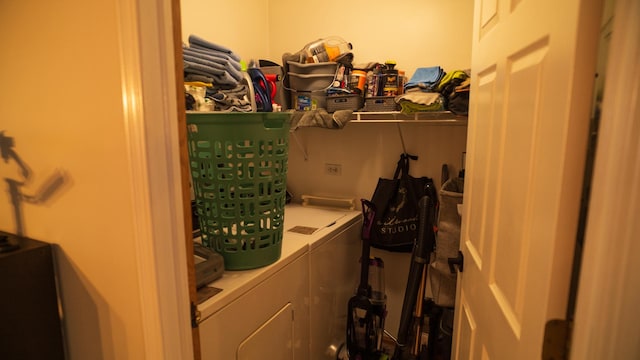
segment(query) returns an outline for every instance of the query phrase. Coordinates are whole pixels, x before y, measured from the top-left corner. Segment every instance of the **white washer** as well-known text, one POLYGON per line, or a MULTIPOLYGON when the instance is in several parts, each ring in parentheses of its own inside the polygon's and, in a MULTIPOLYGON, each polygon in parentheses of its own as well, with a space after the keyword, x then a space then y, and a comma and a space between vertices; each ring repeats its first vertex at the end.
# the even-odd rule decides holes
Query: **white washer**
POLYGON ((344 342, 348 298, 353 295, 357 283, 359 267, 361 217, 358 211, 322 209, 289 204, 285 209, 284 235, 281 258, 273 264, 261 268, 242 271, 226 271, 222 278, 208 285, 222 290, 217 294, 197 306, 201 314, 200 333, 202 360, 236 359, 249 360, 260 358, 279 359, 335 359, 332 349, 344 342), (303 230, 309 230, 310 234, 303 234, 292 231, 296 227, 303 230))

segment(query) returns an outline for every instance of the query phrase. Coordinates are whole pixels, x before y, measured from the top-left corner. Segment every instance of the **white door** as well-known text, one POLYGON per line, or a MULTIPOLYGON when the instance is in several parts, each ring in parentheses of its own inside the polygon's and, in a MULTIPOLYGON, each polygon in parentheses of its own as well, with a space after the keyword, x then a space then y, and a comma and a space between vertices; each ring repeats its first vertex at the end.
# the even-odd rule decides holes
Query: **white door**
POLYGON ((467 155, 467 165, 461 243, 465 269, 459 276, 453 354, 453 359, 541 359, 545 323, 551 319, 565 317, 582 183, 595 70, 596 49, 601 10, 601 1, 561 0, 477 0, 475 5, 472 62, 472 82, 467 155))

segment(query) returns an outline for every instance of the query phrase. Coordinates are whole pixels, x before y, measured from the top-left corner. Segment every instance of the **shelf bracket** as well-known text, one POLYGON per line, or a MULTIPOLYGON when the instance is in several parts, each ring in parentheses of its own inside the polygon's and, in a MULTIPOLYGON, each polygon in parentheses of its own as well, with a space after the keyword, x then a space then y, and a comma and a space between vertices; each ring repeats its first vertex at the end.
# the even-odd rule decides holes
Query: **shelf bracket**
POLYGON ((300 150, 303 154, 304 160, 307 161, 308 159, 308 155, 305 149, 299 139, 295 131, 291 131, 290 134, 291 134, 300 150))

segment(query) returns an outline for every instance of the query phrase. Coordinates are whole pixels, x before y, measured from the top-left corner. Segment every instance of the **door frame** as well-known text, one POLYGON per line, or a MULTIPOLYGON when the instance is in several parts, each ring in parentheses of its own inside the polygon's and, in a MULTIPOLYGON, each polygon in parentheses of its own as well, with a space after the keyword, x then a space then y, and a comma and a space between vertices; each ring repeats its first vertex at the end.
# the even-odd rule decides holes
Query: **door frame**
POLYGON ((637 63, 640 56, 640 26, 637 21, 640 16, 640 4, 634 0, 616 0, 613 28, 608 62, 594 169, 577 301, 571 352, 571 359, 584 359, 588 358, 609 359, 636 358, 640 355, 637 343, 637 325, 640 319, 636 306, 640 301, 640 262, 634 258, 640 251, 640 244, 637 240, 640 233, 640 224, 635 218, 640 212, 640 80, 640 68, 637 63))
POLYGON ((199 348, 197 330, 192 336, 190 298, 189 269, 193 269, 193 256, 187 247, 191 240, 191 217, 185 206, 190 206, 188 183, 183 181, 185 174, 181 165, 189 165, 181 156, 186 150, 186 125, 184 121, 184 98, 178 99, 182 82, 176 83, 177 66, 182 68, 181 55, 176 53, 174 26, 180 28, 179 0, 116 0, 118 23, 119 52, 122 69, 121 78, 125 128, 132 175, 131 189, 136 227, 135 241, 140 293, 139 303, 142 322, 145 359, 192 359, 199 348))
MULTIPOLYGON (((126 106, 127 129, 132 150, 130 156, 133 163, 139 165, 137 182, 131 185, 138 195, 135 206, 145 227, 138 234, 138 257, 141 292, 140 304, 145 326, 145 349, 148 358, 160 359, 193 358, 198 338, 192 336, 189 311, 187 249, 191 217, 185 206, 188 201, 189 188, 183 188, 186 150, 186 133, 180 130, 185 124, 183 106, 179 100, 179 58, 174 51, 180 40, 175 38, 180 22, 179 0, 138 0, 134 3, 118 0, 122 44, 123 88, 127 105, 143 104, 143 108, 126 106)), ((639 214, 637 179, 626 183, 634 197, 610 196, 619 184, 620 173, 640 174, 640 157, 619 157, 614 149, 606 149, 604 144, 624 144, 637 151, 638 145, 629 142, 627 130, 634 125, 639 99, 630 102, 623 78, 614 83, 615 73, 633 70, 638 56, 624 63, 624 71, 614 59, 624 53, 624 48, 613 44, 631 45, 637 56, 640 37, 633 16, 638 16, 638 5, 632 0, 618 0, 615 13, 615 22, 610 57, 612 66, 608 69, 605 100, 594 175, 592 203, 601 202, 597 208, 592 205, 588 221, 581 284, 593 285, 579 290, 572 350, 573 358, 581 358, 578 354, 599 354, 598 358, 609 358, 623 344, 628 351, 635 345, 620 337, 611 336, 612 326, 616 329, 634 329, 638 321, 631 316, 617 316, 611 326, 581 325, 589 319, 605 321, 602 309, 613 304, 624 304, 625 299, 638 298, 638 286, 629 286, 628 281, 613 282, 605 270, 628 259, 624 251, 608 252, 604 257, 600 249, 613 243, 627 246, 636 246, 631 240, 632 233, 621 233, 619 237, 610 236, 612 227, 639 232, 636 219, 621 217, 605 221, 602 212, 615 206, 624 214, 639 214), (624 33, 627 41, 620 39, 624 33)), ((615 270, 623 280, 635 281, 632 276, 638 271, 638 262, 627 262, 625 268, 615 270)), ((640 81, 634 83, 636 91, 640 81)))

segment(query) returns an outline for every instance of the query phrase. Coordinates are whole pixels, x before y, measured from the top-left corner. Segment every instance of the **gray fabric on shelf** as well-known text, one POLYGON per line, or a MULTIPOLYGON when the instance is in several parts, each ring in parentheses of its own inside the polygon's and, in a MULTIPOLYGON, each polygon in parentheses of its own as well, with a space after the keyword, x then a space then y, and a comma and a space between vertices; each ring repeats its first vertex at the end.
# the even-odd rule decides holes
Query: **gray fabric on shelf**
POLYGON ((184 79, 185 82, 198 82, 209 83, 213 83, 214 80, 213 77, 204 75, 194 74, 185 74, 184 79))
POLYGON ((318 127, 330 129, 341 129, 350 121, 353 111, 349 110, 339 110, 329 114, 325 109, 316 109, 318 110, 300 111, 294 111, 291 120, 291 129, 295 130, 301 127, 318 127))
POLYGON ((228 112, 252 112, 252 107, 249 98, 249 90, 247 85, 240 84, 231 89, 215 89, 215 93, 207 94, 208 99, 209 98, 215 101, 215 111, 228 112))

